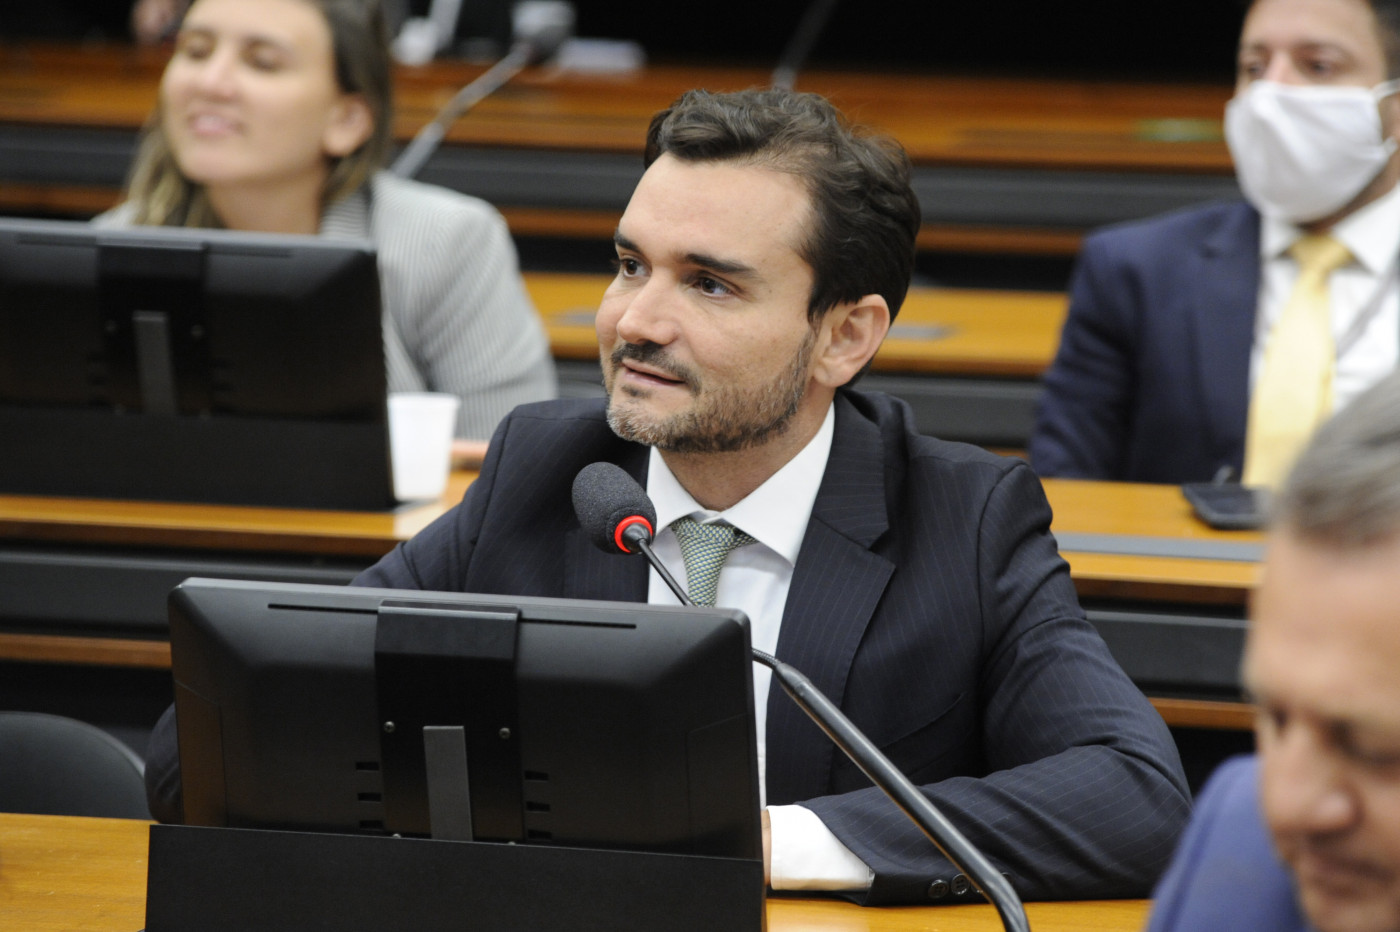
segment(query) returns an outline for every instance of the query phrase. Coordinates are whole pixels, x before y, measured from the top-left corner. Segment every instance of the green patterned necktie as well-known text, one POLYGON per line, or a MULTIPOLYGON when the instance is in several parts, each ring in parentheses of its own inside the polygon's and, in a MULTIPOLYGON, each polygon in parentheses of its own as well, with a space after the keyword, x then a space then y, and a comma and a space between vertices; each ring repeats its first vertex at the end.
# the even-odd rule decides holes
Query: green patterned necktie
POLYGON ((734 548, 756 542, 754 538, 728 524, 701 524, 688 517, 676 520, 670 525, 680 544, 687 575, 687 588, 690 598, 698 605, 711 606, 715 604, 719 574, 729 554, 734 548))

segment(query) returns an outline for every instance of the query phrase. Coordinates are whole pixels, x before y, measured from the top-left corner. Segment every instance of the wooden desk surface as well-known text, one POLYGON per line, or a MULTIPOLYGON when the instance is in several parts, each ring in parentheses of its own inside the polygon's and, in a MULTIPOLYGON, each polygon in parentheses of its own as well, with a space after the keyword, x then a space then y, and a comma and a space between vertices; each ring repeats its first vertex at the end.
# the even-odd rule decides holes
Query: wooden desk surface
MULTIPOLYGON (((1212 529, 1195 517, 1177 486, 1050 479, 1042 482, 1054 512, 1052 528, 1056 533, 1096 534, 1159 538, 1170 540, 1250 544, 1262 544, 1264 537, 1259 531, 1224 531, 1212 529)), ((1247 561, 1065 551, 1080 596, 1176 601, 1236 606, 1243 606, 1258 577, 1258 563, 1247 561)))
POLYGON ((153 502, 55 498, 0 495, 0 538, 53 543, 99 544, 138 547, 161 547, 377 558, 415 534, 458 501, 476 473, 459 471, 450 478, 447 491, 439 502, 417 505, 390 512, 348 512, 153 502))
MULTIPOLYGON (((475 473, 454 472, 442 500, 390 513, 366 513, 0 495, 0 540, 262 552, 377 557, 412 536, 459 501, 475 473)), ((1055 514, 1053 531, 1155 537, 1174 540, 1261 542, 1259 532, 1211 530, 1195 518, 1176 487, 1048 479, 1043 483, 1055 514)), ((1154 598, 1241 606, 1258 573, 1253 562, 1097 553, 1065 553, 1081 594, 1130 598, 1154 598)))
MULTIPOLYGON (((81 544, 377 557, 422 528, 460 500, 474 473, 455 473, 442 500, 391 514, 354 513, 157 503, 0 496, 0 539, 32 543, 81 544)), ((1065 555, 1080 596, 1199 604, 1241 610, 1259 571, 1253 562, 1067 551, 1065 555)), ((1259 533, 1214 531, 1196 520, 1176 487, 1058 480, 1043 483, 1055 514, 1053 529, 1060 534, 1101 534, 1164 539, 1260 543, 1259 533)), ((0 632, 0 659, 37 662, 168 669, 170 657, 168 641, 0 632)), ((1253 710, 1239 703, 1156 698, 1152 701, 1169 724, 1209 728, 1249 729, 1253 710)))
MULTIPOLYGON (((1067 307, 1066 295, 1041 292, 934 288, 913 288, 872 365, 878 371, 970 376, 1038 378, 1053 360, 1067 307)), ((611 275, 528 273, 524 276, 528 291, 544 319, 555 358, 596 360, 598 351, 593 318, 611 275)))
MULTIPOLYGON (((1231 86, 942 76, 937 74, 816 71, 802 74, 798 88, 826 94, 852 118, 890 132, 904 144, 915 163, 1182 171, 1230 174, 1231 164, 1218 127, 1231 86)), ((448 132, 449 143, 640 153, 649 117, 688 89, 735 90, 768 84, 769 72, 742 68, 651 65, 633 74, 587 75, 532 68, 475 109, 448 132)), ((118 44, 58 45, 0 45, 0 123, 133 129, 142 125, 152 109, 167 52, 118 44)), ((441 60, 425 66, 396 68, 396 136, 405 140, 429 121, 460 87, 481 73, 483 67, 441 60)))
MULTIPOLYGON (((798 89, 824 93, 855 120, 887 132, 904 143, 917 174, 950 170, 1113 172, 1130 181, 1150 174, 1182 181, 1157 210, 1229 194, 1231 166, 1220 128, 1230 85, 963 77, 930 73, 812 72, 801 74, 798 89), (1223 182, 1199 187, 1193 175, 1223 182)), ((58 175, 44 182, 23 174, 0 186, 0 210, 84 216, 109 208, 118 197, 119 175, 64 155, 91 143, 88 131, 130 138, 151 113, 166 52, 119 45, 0 45, 0 125, 76 133, 71 145, 50 148, 58 175)), ((628 75, 567 74, 547 67, 528 70, 457 122, 447 133, 446 146, 559 155, 639 156, 649 118, 687 89, 735 90, 768 84, 767 70, 655 64, 628 75)), ((1073 256, 1086 222, 1075 205, 1005 214, 1004 207, 989 213, 963 208, 925 221, 917 239, 920 250, 1073 256)), ((396 139, 406 141, 435 116, 456 90, 480 74, 482 67, 446 61, 396 69, 396 139)), ((543 204, 478 189, 501 208, 516 236, 610 237, 618 210, 589 202, 543 204)), ((1094 226, 1137 215, 1114 208, 1089 212, 1094 226)), ((1149 201, 1167 192, 1153 181, 1140 190, 1149 201)), ((946 177, 931 188, 961 182, 946 177)), ((999 198, 995 184, 985 195, 999 198)))
MULTIPOLYGON (((0 932, 134 932, 144 925, 148 823, 140 821, 0 814, 0 932)), ((904 930, 980 932, 1001 929, 1000 921, 991 906, 866 909, 828 900, 780 898, 767 901, 769 932, 900 932, 904 930)), ((1076 903, 1033 903, 1026 906, 1032 927, 1040 932, 1135 932, 1143 926, 1149 905, 1144 901, 1105 901, 1076 903)))

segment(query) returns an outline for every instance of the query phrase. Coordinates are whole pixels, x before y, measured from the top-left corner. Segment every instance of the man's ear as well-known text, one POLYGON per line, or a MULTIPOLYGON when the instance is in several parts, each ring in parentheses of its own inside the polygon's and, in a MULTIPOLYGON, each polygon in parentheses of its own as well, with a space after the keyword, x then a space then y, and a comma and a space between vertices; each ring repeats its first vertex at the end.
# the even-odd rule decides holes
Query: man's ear
POLYGON ((839 305, 827 312, 820 323, 813 363, 812 375, 817 382, 834 390, 853 379, 875 354, 889 330, 891 314, 883 296, 871 294, 851 303, 839 305))
POLYGON ((370 138, 374 130, 373 114, 367 101, 362 94, 342 94, 332 110, 323 135, 323 150, 328 157, 337 158, 347 156, 354 152, 370 138))
POLYGON ((1389 138, 1400 140, 1400 90, 1395 93, 1387 96, 1380 100, 1378 106, 1382 119, 1382 131, 1389 138))

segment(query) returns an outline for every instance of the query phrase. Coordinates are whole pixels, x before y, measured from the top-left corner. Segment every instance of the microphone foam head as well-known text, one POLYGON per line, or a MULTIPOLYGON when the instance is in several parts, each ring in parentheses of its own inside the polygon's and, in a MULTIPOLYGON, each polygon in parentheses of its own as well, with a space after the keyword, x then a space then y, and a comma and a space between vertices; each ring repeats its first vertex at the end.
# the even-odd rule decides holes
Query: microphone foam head
POLYGON ((512 6, 512 26, 514 43, 527 45, 530 51, 531 64, 537 64, 553 57, 563 43, 572 37, 576 20, 576 13, 573 4, 562 0, 519 0, 512 6))
POLYGON ((619 532, 639 518, 645 522, 649 538, 654 532, 656 517, 654 507, 643 489, 626 471, 613 463, 599 462, 588 465, 578 473, 572 487, 573 504, 581 526, 596 545, 608 552, 633 553, 622 541, 619 532))

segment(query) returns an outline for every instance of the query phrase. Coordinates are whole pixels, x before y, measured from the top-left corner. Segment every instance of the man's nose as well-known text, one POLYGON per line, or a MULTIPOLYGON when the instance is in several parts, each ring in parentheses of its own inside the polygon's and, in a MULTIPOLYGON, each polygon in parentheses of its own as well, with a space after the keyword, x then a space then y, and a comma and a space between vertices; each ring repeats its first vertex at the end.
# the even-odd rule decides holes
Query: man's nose
POLYGON ((1277 83, 1295 85, 1300 85, 1308 83, 1296 66, 1291 56, 1282 52, 1276 52, 1269 57, 1262 78, 1277 83))
POLYGON ((1261 753, 1261 800, 1267 821, 1276 834, 1311 834, 1335 832, 1349 828, 1357 818, 1359 807, 1348 778, 1348 765, 1330 744, 1319 736, 1315 727, 1299 724, 1289 724, 1270 740, 1261 753))
POLYGON ((675 341, 679 331, 676 312, 679 299, 675 288, 664 277, 652 276, 639 288, 630 294, 627 304, 618 320, 617 329, 619 337, 628 343, 639 344, 648 342, 665 345, 675 341))

